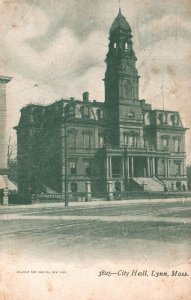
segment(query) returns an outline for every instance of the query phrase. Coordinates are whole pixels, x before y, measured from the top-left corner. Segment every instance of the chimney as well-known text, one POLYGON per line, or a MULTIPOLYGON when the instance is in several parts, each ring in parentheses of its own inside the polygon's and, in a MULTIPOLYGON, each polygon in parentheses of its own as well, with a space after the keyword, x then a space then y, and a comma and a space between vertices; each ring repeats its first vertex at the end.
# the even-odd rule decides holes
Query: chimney
POLYGON ((7 169, 7 145, 8 138, 7 140, 7 124, 6 105, 6 84, 12 79, 11 77, 1 76, 0 77, 0 170, 3 169, 1 172, 1 174, 4 169, 7 169))
POLYGON ((84 92, 83 95, 83 101, 84 103, 88 103, 89 101, 89 92, 84 92))

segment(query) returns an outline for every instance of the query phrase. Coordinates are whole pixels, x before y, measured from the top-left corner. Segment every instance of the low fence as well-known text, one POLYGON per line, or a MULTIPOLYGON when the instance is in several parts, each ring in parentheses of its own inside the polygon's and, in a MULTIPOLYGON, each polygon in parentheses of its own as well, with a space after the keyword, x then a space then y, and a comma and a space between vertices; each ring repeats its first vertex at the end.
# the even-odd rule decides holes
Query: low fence
MULTIPOLYGON (((47 203, 51 202, 52 203, 57 202, 64 203, 65 199, 65 195, 63 194, 33 194, 32 197, 32 203, 47 203)), ((71 202, 75 202, 86 201, 86 193, 82 192, 79 192, 75 193, 68 193, 68 201, 71 202)))
MULTIPOLYGON (((121 192, 113 192, 113 199, 115 200, 146 199, 159 199, 178 198, 191 198, 191 191, 174 191, 160 192, 138 191, 125 191, 121 192)), ((64 195, 60 194, 41 194, 39 195, 33 195, 32 197, 32 201, 33 203, 38 202, 62 202, 66 201, 64 195)), ((71 202, 81 202, 86 201, 86 193, 80 192, 76 193, 69 193, 68 196, 68 201, 71 202)), ((108 200, 108 194, 105 192, 100 192, 92 195, 92 200, 108 200)))
POLYGON ((126 191, 122 192, 114 192, 113 194, 113 198, 116 200, 120 200, 137 199, 159 199, 178 198, 191 198, 191 191, 172 191, 160 192, 138 191, 126 191))
MULTIPOLYGON (((160 199, 181 198, 191 198, 191 191, 172 191, 160 192, 138 191, 125 191, 121 192, 113 192, 113 200, 120 200, 143 199, 160 199)), ((37 194, 29 195, 9 194, 9 204, 20 204, 43 203, 65 203, 65 198, 64 194, 37 194)), ((87 198, 85 192, 78 192, 76 193, 68 193, 68 202, 85 202, 87 198)), ((102 200, 104 201, 108 200, 108 192, 98 192, 92 195, 92 201, 98 200, 102 200)))

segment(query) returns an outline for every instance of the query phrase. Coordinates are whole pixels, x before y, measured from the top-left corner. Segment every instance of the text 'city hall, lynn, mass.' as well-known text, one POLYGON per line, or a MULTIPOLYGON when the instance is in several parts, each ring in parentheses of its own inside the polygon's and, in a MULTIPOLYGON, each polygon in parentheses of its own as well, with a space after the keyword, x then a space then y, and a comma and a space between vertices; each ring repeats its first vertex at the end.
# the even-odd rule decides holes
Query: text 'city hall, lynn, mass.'
POLYGON ((90 101, 88 92, 83 93, 83 101, 72 98, 68 100, 62 99, 46 106, 31 104, 21 109, 21 117, 17 127, 18 151, 18 187, 20 193, 27 193, 30 189, 31 193, 47 192, 51 190, 57 193, 65 193, 66 177, 67 175, 68 192, 84 192, 87 181, 91 182, 92 194, 107 190, 107 183, 110 182, 113 191, 143 190, 150 191, 178 190, 187 189, 185 143, 185 131, 178 112, 153 109, 145 101, 139 99, 139 76, 136 67, 137 59, 133 47, 131 28, 119 9, 119 13, 112 24, 109 35, 109 49, 106 57, 105 88, 105 102, 90 101))

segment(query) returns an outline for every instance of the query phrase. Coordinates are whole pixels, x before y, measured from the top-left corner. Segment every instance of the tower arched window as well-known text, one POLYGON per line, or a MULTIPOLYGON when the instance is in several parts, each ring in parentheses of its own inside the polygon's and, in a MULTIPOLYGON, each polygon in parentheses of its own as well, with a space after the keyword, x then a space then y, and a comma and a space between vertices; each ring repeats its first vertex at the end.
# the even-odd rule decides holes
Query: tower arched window
POLYGON ((132 91, 132 86, 131 82, 125 80, 123 83, 123 96, 126 98, 131 99, 133 94, 132 91))
POLYGON ((114 48, 117 48, 117 43, 114 43, 114 48))

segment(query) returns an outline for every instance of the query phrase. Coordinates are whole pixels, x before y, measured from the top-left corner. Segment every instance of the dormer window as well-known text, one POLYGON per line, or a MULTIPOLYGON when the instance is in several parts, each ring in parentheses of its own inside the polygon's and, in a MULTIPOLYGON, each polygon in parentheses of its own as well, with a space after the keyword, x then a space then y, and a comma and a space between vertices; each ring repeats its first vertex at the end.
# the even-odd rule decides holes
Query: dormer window
POLYGON ((73 104, 70 103, 68 104, 67 104, 65 108, 66 110, 67 116, 70 117, 75 117, 75 104, 71 103, 73 104))
POLYGON ((178 124, 178 118, 176 114, 175 114, 171 116, 171 118, 173 126, 177 126, 178 124))
POLYGON ((165 113, 160 113, 158 116, 159 120, 162 126, 163 125, 167 125, 167 114, 165 113))
POLYGON ((82 117, 85 118, 90 118, 90 107, 88 106, 82 106, 81 109, 82 117))

